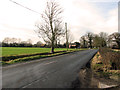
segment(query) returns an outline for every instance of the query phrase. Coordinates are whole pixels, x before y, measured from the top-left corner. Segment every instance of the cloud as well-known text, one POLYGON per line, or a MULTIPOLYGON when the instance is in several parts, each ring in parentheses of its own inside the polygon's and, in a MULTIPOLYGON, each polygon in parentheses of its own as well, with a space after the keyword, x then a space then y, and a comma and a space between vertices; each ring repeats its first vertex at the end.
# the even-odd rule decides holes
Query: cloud
MULTIPOLYGON (((13 3, 8 0, 3 0, 5 1, 0 1, 0 12, 1 10, 0 18, 0 41, 1 41, 6 37, 10 37, 21 38, 23 40, 31 39, 35 42, 39 40, 38 36, 37 35, 34 31, 35 22, 39 19, 40 15, 32 12, 28 10, 13 3), (7 4, 7 8, 6 6, 7 4)), ((26 6, 27 2, 26 4, 24 3, 21 3, 24 5, 25 4, 26 6)), ((31 6, 29 3, 30 6, 28 7, 32 7, 35 5, 31 6)), ((42 6, 41 4, 40 8, 42 6)), ((36 9, 38 9, 37 7, 36 9)))
POLYGON ((34 42, 32 43, 36 43, 39 39, 40 41, 40 39, 34 31, 34 29, 30 28, 21 28, 9 25, 5 24, 2 24, 2 26, 0 26, 1 28, 0 32, 1 31, 0 35, 1 34, 0 38, 1 36, 1 40, 2 40, 6 37, 11 37, 12 39, 12 37, 16 38, 20 38, 25 41, 29 39, 30 39, 34 42))
POLYGON ((118 27, 118 19, 117 8, 113 9, 114 10, 109 10, 107 14, 108 17, 104 17, 103 15, 104 14, 99 11, 98 7, 96 7, 93 3, 87 2, 82 2, 78 0, 73 0, 71 5, 70 3, 69 6, 65 8, 65 12, 67 12, 63 15, 65 15, 65 18, 68 23, 68 28, 72 31, 73 35, 74 33, 75 41, 78 40, 79 40, 80 36, 84 35, 87 32, 92 32, 98 34, 100 32, 106 32, 110 34, 117 31, 118 30, 117 25, 118 27))
MULTIPOLYGON (((85 33, 89 31, 94 33, 98 33, 103 31, 108 33, 112 33, 117 31, 118 29, 118 13, 117 8, 111 10, 111 9, 106 13, 101 13, 98 8, 98 7, 93 4, 95 2, 90 2, 91 0, 82 1, 80 0, 57 0, 63 8, 64 9, 63 18, 64 22, 67 22, 68 24, 68 29, 70 29, 74 36, 76 42, 77 41, 78 41, 80 37, 81 36, 85 34, 85 33), (107 17, 104 17, 104 14, 107 14, 107 17)), ((4 1, 0 1, 0 9, 1 13, 0 18, 0 29, 1 33, 0 37, 1 41, 4 37, 17 37, 22 39, 25 40, 30 38, 31 39, 34 41, 36 41, 40 40, 37 35, 34 31, 35 27, 35 22, 39 20, 40 20, 40 15, 30 11, 15 4, 7 0, 2 0, 4 1), (6 6, 7 3, 7 8, 6 6), (4 11, 3 9, 4 7, 4 11)), ((21 0, 14 0, 26 6, 31 8, 36 11, 42 13, 45 7, 45 1, 43 0, 35 0, 37 1, 31 0, 32 1, 26 0, 27 1, 21 0)), ((105 8, 108 6, 104 7, 105 8)))

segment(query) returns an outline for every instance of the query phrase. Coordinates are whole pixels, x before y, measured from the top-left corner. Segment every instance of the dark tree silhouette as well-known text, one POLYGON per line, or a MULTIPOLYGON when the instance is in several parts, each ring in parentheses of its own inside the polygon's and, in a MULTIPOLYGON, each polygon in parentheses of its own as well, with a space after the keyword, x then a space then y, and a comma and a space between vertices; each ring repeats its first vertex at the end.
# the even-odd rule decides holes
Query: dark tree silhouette
POLYGON ((117 43, 119 50, 120 48, 120 33, 116 32, 110 35, 109 36, 109 41, 116 42, 116 45, 117 43))
POLYGON ((38 29, 37 31, 40 37, 42 37, 45 42, 49 42, 51 45, 51 52, 54 53, 55 44, 57 39, 58 38, 62 35, 64 34, 64 29, 62 29, 62 25, 61 14, 63 11, 57 2, 53 1, 49 1, 51 2, 47 2, 45 11, 43 12, 42 17, 42 23, 36 24, 36 26, 38 29))

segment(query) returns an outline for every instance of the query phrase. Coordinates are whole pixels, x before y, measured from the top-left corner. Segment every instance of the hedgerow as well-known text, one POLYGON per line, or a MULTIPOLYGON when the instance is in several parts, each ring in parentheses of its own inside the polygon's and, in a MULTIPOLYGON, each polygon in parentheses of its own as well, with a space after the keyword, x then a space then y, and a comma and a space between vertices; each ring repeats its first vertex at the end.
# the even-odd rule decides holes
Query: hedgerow
POLYGON ((102 58, 103 59, 101 59, 104 65, 107 66, 108 69, 113 70, 120 70, 120 52, 116 52, 111 49, 104 48, 100 48, 100 50, 99 51, 102 58))

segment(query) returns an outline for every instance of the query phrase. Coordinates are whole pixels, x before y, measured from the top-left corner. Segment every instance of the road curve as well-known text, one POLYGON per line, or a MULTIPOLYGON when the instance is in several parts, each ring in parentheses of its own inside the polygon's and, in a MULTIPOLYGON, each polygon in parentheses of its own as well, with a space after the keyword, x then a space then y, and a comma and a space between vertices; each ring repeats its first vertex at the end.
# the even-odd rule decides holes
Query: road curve
POLYGON ((2 70, 2 87, 5 88, 70 88, 71 86, 71 84, 77 77, 81 67, 87 63, 93 56, 98 50, 84 50, 86 51, 81 51, 68 54, 52 57, 41 59, 33 61, 31 61, 23 63, 15 64, 3 67, 2 70))

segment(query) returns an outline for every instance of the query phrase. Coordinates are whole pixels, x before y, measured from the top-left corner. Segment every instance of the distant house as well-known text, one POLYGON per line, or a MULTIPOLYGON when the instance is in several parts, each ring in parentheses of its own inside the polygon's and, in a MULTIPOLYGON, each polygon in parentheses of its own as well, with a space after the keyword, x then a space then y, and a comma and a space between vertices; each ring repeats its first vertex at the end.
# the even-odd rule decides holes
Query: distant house
POLYGON ((45 47, 46 44, 40 44, 40 47, 45 47))
POLYGON ((111 48, 118 48, 118 46, 115 40, 112 40, 107 46, 111 48))
POLYGON ((72 43, 70 43, 69 46, 69 48, 80 48, 80 43, 76 42, 72 43))
POLYGON ((76 48, 76 44, 74 43, 70 43, 69 46, 69 48, 76 48))

